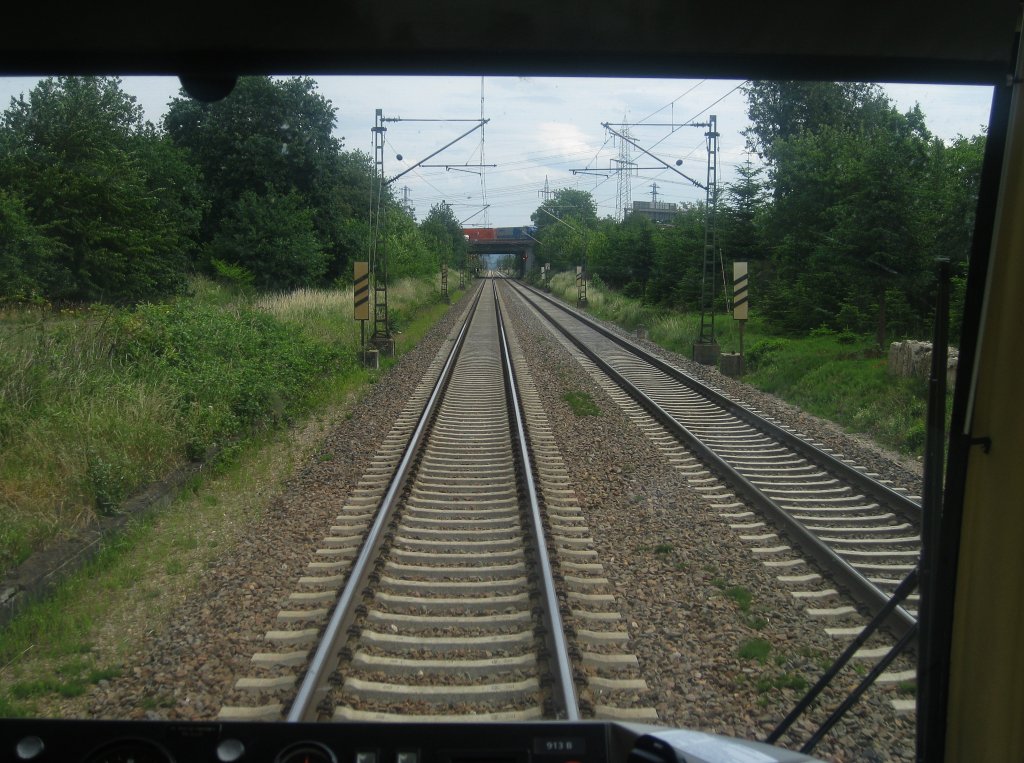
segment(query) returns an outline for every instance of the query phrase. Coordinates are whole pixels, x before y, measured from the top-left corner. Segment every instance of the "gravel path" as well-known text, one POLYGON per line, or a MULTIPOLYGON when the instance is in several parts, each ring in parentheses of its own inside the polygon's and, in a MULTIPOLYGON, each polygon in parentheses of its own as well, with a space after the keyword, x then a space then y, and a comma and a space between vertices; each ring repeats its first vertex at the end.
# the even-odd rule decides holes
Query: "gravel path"
MULTIPOLYGON (((811 620, 800 603, 781 590, 772 573, 758 561, 655 447, 536 320, 524 310, 515 310, 512 323, 518 332, 536 332, 537 339, 520 339, 606 571, 613 583, 647 682, 658 696, 657 710, 665 723, 751 738, 763 738, 803 694, 798 688, 779 688, 800 678, 811 683, 844 645, 824 633, 824 622, 811 620), (562 397, 569 391, 587 391, 602 411, 600 416, 576 417, 562 397), (769 651, 763 662, 739 654, 757 638, 767 643, 769 651)), ((305 466, 250 527, 240 528, 237 541, 207 572, 164 627, 155 627, 140 641, 121 677, 105 682, 67 708, 68 713, 88 717, 213 719, 237 676, 246 674, 249 657, 263 648, 265 635, 308 560, 308 553, 325 534, 351 486, 355 484, 424 369, 438 351, 459 310, 455 309, 367 393, 348 419, 341 418, 305 466)), ((822 758, 838 761, 913 760, 913 718, 896 717, 888 701, 896 695, 891 688, 871 691, 815 752, 822 758)), ((895 469, 888 455, 743 384, 698 366, 696 372, 717 386, 916 492, 921 478, 912 467, 895 469)), ((803 720, 796 728, 797 746, 817 726, 803 720)), ((849 670, 842 687, 848 689, 860 676, 849 670)), ((837 701, 835 693, 825 695, 826 711, 837 701)), ((670 356, 672 362, 689 369, 690 361, 670 356)), ((811 720, 820 721, 827 713, 817 708, 811 720)), ((913 667, 905 657, 895 669, 913 667)))

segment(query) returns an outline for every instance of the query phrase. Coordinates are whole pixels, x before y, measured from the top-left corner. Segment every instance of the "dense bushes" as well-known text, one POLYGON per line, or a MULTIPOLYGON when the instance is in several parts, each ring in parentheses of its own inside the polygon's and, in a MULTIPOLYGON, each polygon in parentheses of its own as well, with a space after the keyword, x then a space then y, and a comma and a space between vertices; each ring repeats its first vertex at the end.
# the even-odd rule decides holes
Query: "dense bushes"
POLYGON ((762 340, 755 343, 745 352, 744 366, 747 371, 753 372, 778 362, 781 353, 785 351, 789 344, 788 340, 779 338, 762 340))
POLYGON ((310 340, 288 328, 271 315, 245 308, 231 310, 180 300, 168 305, 146 305, 116 318, 114 351, 135 367, 137 373, 156 379, 173 390, 183 428, 184 446, 189 457, 199 457, 226 438, 252 426, 271 425, 296 412, 306 398, 306 392, 317 378, 351 361, 350 354, 310 340))
POLYGON ((181 152, 160 144, 162 138, 142 120, 142 111, 133 98, 122 92, 116 79, 89 77, 66 77, 42 81, 26 100, 18 100, 4 113, 0 133, 0 185, 5 189, 0 206, 0 299, 42 298, 62 302, 129 302, 177 293, 184 284, 188 254, 197 231, 198 218, 184 207, 202 205, 194 196, 196 172, 185 161, 181 152))
POLYGON ((244 272, 244 278, 231 277, 232 282, 242 280, 262 290, 283 290, 320 283, 327 270, 328 257, 315 233, 312 212, 297 193, 279 194, 269 190, 261 195, 246 190, 231 209, 207 250, 218 264, 216 268, 220 275, 232 266, 244 272))
MULTIPOLYGON (((206 282, 197 282, 194 296, 131 308, 102 307, 54 312, 47 307, 9 310, 0 322, 0 569, 20 560, 43 538, 78 527, 98 513, 110 513, 139 486, 162 477, 188 459, 199 457, 252 431, 289 421, 326 393, 324 384, 356 373, 354 348, 359 336, 352 328, 349 295, 335 292, 329 304, 334 323, 320 315, 279 317, 206 282)), ((409 304, 402 289, 395 293, 396 307, 409 304)))

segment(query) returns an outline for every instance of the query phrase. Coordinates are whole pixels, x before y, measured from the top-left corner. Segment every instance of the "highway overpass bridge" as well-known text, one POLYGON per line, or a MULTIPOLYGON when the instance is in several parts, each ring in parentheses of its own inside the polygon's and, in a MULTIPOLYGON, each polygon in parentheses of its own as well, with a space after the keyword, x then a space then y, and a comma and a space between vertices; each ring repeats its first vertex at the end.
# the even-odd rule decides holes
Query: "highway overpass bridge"
MULTIPOLYGON (((535 256, 534 251, 537 241, 532 235, 537 230, 529 225, 522 227, 494 228, 467 228, 462 230, 469 244, 469 253, 493 260, 500 256, 512 255, 522 262, 525 269, 534 267, 535 256)), ((496 266, 496 261, 490 264, 496 266)))

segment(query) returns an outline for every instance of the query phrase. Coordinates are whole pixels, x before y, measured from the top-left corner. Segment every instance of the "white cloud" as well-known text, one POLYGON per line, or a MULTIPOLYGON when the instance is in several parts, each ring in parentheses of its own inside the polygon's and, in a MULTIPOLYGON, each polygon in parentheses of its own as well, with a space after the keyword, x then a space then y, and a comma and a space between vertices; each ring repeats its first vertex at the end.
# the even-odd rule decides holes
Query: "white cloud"
POLYGON ((600 146, 594 146, 589 143, 586 134, 578 125, 564 122, 542 122, 536 126, 536 140, 540 147, 540 152, 558 155, 570 155, 585 154, 599 150, 600 146))

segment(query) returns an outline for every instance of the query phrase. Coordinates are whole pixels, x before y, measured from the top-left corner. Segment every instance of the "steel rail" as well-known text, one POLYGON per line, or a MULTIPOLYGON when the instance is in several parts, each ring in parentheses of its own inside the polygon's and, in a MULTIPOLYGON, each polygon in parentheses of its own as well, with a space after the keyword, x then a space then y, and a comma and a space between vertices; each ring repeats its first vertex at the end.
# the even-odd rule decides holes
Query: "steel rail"
MULTIPOLYGON (((888 605, 890 597, 863 576, 774 501, 766 495, 660 406, 588 347, 568 329, 548 317, 548 321, 556 328, 594 364, 690 449, 713 471, 745 500, 759 509, 805 553, 831 572, 837 583, 845 587, 853 598, 869 609, 874 615, 888 605)), ((897 637, 901 637, 916 626, 916 619, 901 607, 896 607, 884 622, 897 637)))
POLYGON ((530 527, 540 570, 540 584, 544 605, 542 609, 546 627, 546 636, 549 652, 553 654, 556 665, 556 675, 557 697, 568 720, 575 721, 581 719, 572 674, 571 661, 560 612, 560 606, 554 586, 552 568, 548 552, 536 484, 534 479, 530 451, 523 413, 517 389, 514 364, 509 351, 496 281, 491 278, 496 311, 505 380, 515 425, 515 438, 526 488, 526 496, 530 505, 530 527))
POLYGON ((896 510, 909 521, 920 524, 922 517, 921 505, 906 496, 890 488, 781 427, 768 421, 694 378, 568 306, 542 292, 524 284, 517 284, 588 326, 607 338, 696 392, 764 434, 779 441, 802 456, 844 480, 874 499, 896 510))
POLYGON ((377 511, 374 521, 349 574, 346 584, 338 600, 286 718, 287 722, 308 722, 316 720, 317 705, 327 689, 324 679, 337 665, 339 648, 354 619, 354 603, 365 587, 372 571, 372 564, 385 537, 385 530, 391 520, 398 503, 398 498, 408 479, 425 433, 446 388, 483 291, 482 287, 476 297, 422 413, 401 460, 396 468, 388 489, 377 511))

